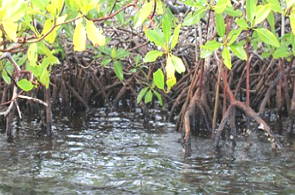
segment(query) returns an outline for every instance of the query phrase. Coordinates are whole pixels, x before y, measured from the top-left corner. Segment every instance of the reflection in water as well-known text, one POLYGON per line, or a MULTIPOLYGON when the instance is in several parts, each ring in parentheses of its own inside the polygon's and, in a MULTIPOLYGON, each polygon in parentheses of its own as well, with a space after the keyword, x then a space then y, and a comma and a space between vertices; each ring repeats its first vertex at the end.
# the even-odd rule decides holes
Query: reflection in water
POLYGON ((156 115, 156 120, 149 123, 150 129, 145 129, 143 125, 144 121, 140 113, 121 113, 111 112, 106 115, 106 110, 100 109, 89 117, 79 116, 70 119, 61 117, 55 118, 55 138, 37 137, 39 128, 37 122, 21 122, 21 126, 14 143, 6 143, 4 135, 0 136, 0 194, 197 194, 226 193, 236 194, 247 193, 265 193, 269 194, 283 193, 288 194, 295 193, 295 150, 287 149, 279 154, 275 154, 270 151, 268 143, 259 140, 248 150, 244 150, 245 146, 243 141, 239 142, 234 158, 223 155, 217 157, 212 151, 210 145, 212 140, 203 138, 195 138, 193 148, 194 156, 184 160, 181 146, 178 142, 179 135, 175 132, 172 124, 162 122, 160 113, 156 115))

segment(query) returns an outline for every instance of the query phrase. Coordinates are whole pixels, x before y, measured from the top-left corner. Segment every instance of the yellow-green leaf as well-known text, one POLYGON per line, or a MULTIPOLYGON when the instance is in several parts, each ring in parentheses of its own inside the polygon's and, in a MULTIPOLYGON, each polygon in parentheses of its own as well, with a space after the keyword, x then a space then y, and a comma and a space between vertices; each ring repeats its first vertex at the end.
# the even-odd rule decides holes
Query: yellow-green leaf
POLYGON ((234 44, 230 46, 231 51, 238 57, 243 60, 247 60, 247 54, 245 50, 242 45, 234 45, 234 44))
POLYGON ((295 0, 286 0, 287 5, 287 9, 291 8, 294 4, 295 6, 295 0))
POLYGON ((88 0, 82 0, 84 1, 79 1, 81 2, 80 4, 80 8, 81 12, 85 15, 87 15, 90 10, 94 9, 98 10, 100 9, 100 5, 98 1, 96 0, 92 0, 88 1, 90 0, 86 1, 88 0))
POLYGON ((42 36, 47 35, 45 38, 46 41, 50 43, 53 43, 55 40, 57 33, 56 35, 56 30, 54 29, 55 30, 50 30, 52 29, 54 24, 53 23, 51 19, 47 19, 44 24, 44 26, 41 34, 42 36), (46 34, 49 33, 48 35, 46 34))
POLYGON ((29 91, 33 89, 34 85, 29 81, 27 79, 23 79, 17 82, 18 88, 19 86, 22 90, 26 91, 29 91))
POLYGON ((175 68, 170 55, 168 55, 165 68, 166 72, 166 78, 167 78, 166 82, 168 89, 168 91, 174 86, 176 82, 175 73, 175 68))
POLYGON ((253 29, 257 32, 258 36, 264 43, 272 45, 276 47, 280 47, 280 43, 275 35, 276 34, 274 34, 267 29, 265 28, 256 28, 258 29, 253 29))
POLYGON ((47 88, 49 87, 50 79, 50 74, 47 69, 44 68, 42 71, 42 73, 40 75, 40 79, 39 81, 47 88))
POLYGON ((93 22, 88 20, 87 19, 86 25, 86 29, 88 38, 92 43, 95 46, 104 46, 106 41, 105 36, 103 35, 101 30, 97 28, 93 22))
POLYGON ((162 15, 164 12, 164 6, 162 1, 160 0, 156 0, 156 12, 158 15, 162 15))
POLYGON ((224 18, 222 14, 215 14, 215 18, 216 28, 217 34, 221 37, 223 37, 225 33, 225 27, 224 18))
POLYGON ((150 90, 146 93, 144 101, 145 105, 146 104, 151 102, 153 97, 153 94, 151 90, 150 90))
POLYGON ((81 20, 80 20, 76 22, 76 26, 74 32, 73 38, 74 50, 77 51, 84 51, 86 48, 86 31, 84 26, 81 20))
POLYGON ((231 69, 232 68, 231 57, 230 52, 228 48, 229 47, 225 47, 222 52, 223 61, 225 65, 228 69, 231 69))
POLYGON ((282 10, 279 0, 268 0, 268 1, 271 5, 271 7, 273 11, 281 13, 282 10))
POLYGON ((146 1, 142 7, 138 12, 135 17, 135 28, 136 28, 142 25, 144 21, 148 18, 148 16, 152 13, 154 5, 154 1, 146 1))
POLYGON ((182 24, 180 24, 176 26, 174 30, 174 32, 171 38, 171 49, 172 49, 176 46, 178 42, 179 36, 181 25, 182 24))
POLYGON ((36 65, 38 57, 37 48, 37 43, 33 43, 31 44, 30 44, 28 49, 27 52, 28 59, 30 63, 30 65, 36 65))
POLYGON ((219 14, 223 13, 229 2, 228 0, 218 0, 218 1, 215 7, 214 6, 215 13, 219 14))
POLYGON ((0 17, 3 21, 9 20, 13 22, 15 22, 25 15, 26 9, 24 0, 6 0, 2 2, 2 10, 0 11, 3 11, 0 17))
POLYGON ((15 41, 16 43, 17 39, 17 32, 18 24, 14 22, 7 20, 6 20, 2 22, 3 27, 6 34, 9 39, 15 41))
POLYGON ((51 0, 51 1, 47 6, 47 10, 52 16, 56 16, 56 15, 60 14, 60 12, 63 6, 64 2, 64 0, 51 0))
POLYGON ((163 55, 163 52, 161 51, 156 50, 152 50, 148 52, 145 56, 143 60, 145 63, 149 62, 153 62, 159 57, 163 55))
POLYGON ((175 77, 167 78, 166 82, 167 88, 168 93, 171 89, 176 83, 176 77, 174 76, 175 77))
POLYGON ((164 88, 165 83, 164 80, 164 75, 160 67, 156 72, 153 73, 153 81, 154 83, 158 88, 163 90, 164 88))
POLYGON ((247 20, 251 22, 252 24, 252 21, 254 18, 256 12, 256 8, 257 0, 246 0, 246 10, 247 20))
POLYGON ((122 80, 120 81, 124 80, 123 66, 122 66, 121 62, 117 61, 115 61, 114 64, 114 71, 119 80, 122 80))
POLYGON ((171 54, 171 59, 173 64, 176 71, 176 72, 181 73, 185 72, 185 66, 181 58, 180 58, 176 56, 171 54))
MULTIPOLYGON (((49 32, 50 32, 45 38, 45 40, 49 43, 53 44, 55 40, 57 35, 57 30, 61 27, 59 26, 54 26, 54 24, 52 20, 51 19, 47 19, 44 24, 44 26, 41 34, 44 35, 48 33, 49 32), (53 26, 54 28, 52 31, 53 26)), ((63 23, 67 16, 68 15, 63 15, 65 16, 58 17, 56 21, 56 25, 63 23)))
POLYGON ((292 31, 292 32, 295 36, 295 8, 292 9, 294 10, 289 17, 290 19, 290 23, 292 31))
POLYGON ((265 20, 269 14, 271 10, 271 5, 269 4, 265 4, 267 5, 261 5, 257 6, 254 23, 254 27, 255 26, 265 20))
POLYGON ((142 100, 146 93, 149 88, 147 87, 143 88, 142 88, 138 94, 137 99, 137 104, 139 104, 142 100))

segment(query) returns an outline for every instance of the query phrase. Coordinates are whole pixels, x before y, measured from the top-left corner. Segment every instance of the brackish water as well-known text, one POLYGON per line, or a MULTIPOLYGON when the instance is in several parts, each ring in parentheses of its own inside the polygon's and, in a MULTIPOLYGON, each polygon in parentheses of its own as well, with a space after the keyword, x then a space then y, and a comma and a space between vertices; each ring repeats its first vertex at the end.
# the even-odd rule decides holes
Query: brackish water
POLYGON ((234 155, 227 155, 227 149, 217 154, 212 152, 211 139, 199 137, 192 139, 193 157, 185 159, 183 155, 182 147, 178 140, 180 136, 176 131, 173 124, 163 122, 162 114, 156 112, 153 121, 145 122, 140 112, 111 112, 105 109, 97 109, 88 117, 76 115, 70 118, 57 115, 54 122, 54 135, 52 139, 37 135, 40 129, 38 121, 26 119, 19 123, 15 123, 16 133, 14 143, 7 143, 4 135, 0 134, 0 194, 115 194, 240 194, 295 194, 295 154, 294 139, 289 140, 289 145, 278 153, 272 152, 269 144, 254 133, 250 140, 254 144, 246 151, 247 144, 244 140, 239 141, 234 155))

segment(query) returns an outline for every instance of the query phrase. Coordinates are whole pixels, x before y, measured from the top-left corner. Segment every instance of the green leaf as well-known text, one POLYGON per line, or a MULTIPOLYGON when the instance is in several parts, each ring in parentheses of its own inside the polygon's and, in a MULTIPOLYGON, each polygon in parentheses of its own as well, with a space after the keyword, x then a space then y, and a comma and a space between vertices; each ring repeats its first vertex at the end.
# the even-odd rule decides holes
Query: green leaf
POLYGON ((146 36, 149 40, 150 41, 154 43, 155 43, 155 45, 160 47, 165 48, 165 40, 163 32, 157 29, 158 30, 146 30, 145 33, 146 36))
POLYGON ((205 45, 201 46, 201 48, 207 50, 211 51, 215 51, 216 50, 222 46, 222 43, 220 43, 215 40, 209 40, 211 41, 207 41, 205 45))
POLYGON ((277 0, 269 0, 267 1, 271 4, 271 8, 273 11, 281 13, 282 11, 282 9, 279 1, 277 0))
POLYGON ((214 51, 209 50, 201 48, 200 57, 202 58, 206 58, 211 56, 212 55, 214 51))
POLYGON ((153 81, 156 86, 160 89, 164 90, 165 81, 164 80, 164 75, 161 69, 160 68, 155 72, 153 74, 153 81))
POLYGON ((153 94, 151 90, 150 90, 146 93, 144 101, 145 103, 146 104, 151 102, 153 97, 153 94))
POLYGON ((186 69, 184 64, 181 58, 180 58, 176 56, 171 54, 171 55, 168 55, 168 59, 169 57, 170 56, 173 64, 176 71, 176 72, 181 73, 185 72, 186 69))
POLYGON ((108 65, 112 60, 113 59, 107 58, 105 59, 104 59, 101 61, 101 65, 104 66, 108 65))
POLYGON ((163 106, 163 100, 161 94, 156 91, 154 91, 154 95, 156 96, 158 100, 160 105, 163 106))
POLYGON ((148 89, 148 87, 144 87, 146 88, 142 88, 139 93, 137 97, 137 104, 139 104, 142 100, 148 89))
POLYGON ((241 29, 233 29, 233 31, 232 29, 228 35, 228 38, 226 38, 230 41, 228 41, 228 45, 230 45, 234 43, 235 42, 242 31, 241 29))
POLYGON ((251 24, 255 16, 256 10, 257 0, 246 0, 246 12, 247 20, 251 22, 251 24))
POLYGON ((231 69, 232 68, 231 57, 229 49, 226 47, 225 47, 222 52, 223 61, 225 65, 228 69, 231 69))
POLYGON ((284 58, 288 57, 290 54, 287 47, 282 46, 278 48, 277 48, 273 54, 273 56, 275 59, 284 58))
POLYGON ((265 20, 269 14, 271 10, 271 8, 270 4, 265 4, 267 5, 261 5, 257 6, 256 12, 255 14, 255 18, 253 26, 255 26, 265 20))
POLYGON ((274 32, 275 32, 275 23, 276 23, 274 14, 272 13, 274 12, 270 12, 270 13, 267 18, 267 20, 271 28, 271 31, 274 32))
POLYGON ((117 48, 116 55, 116 59, 121 59, 122 60, 129 56, 130 54, 130 52, 124 49, 120 48, 118 50, 117 48))
POLYGON ((74 50, 77 51, 84 51, 86 48, 86 31, 84 25, 83 25, 81 20, 77 21, 76 22, 76 26, 74 31, 73 38, 74 50))
POLYGON ((43 43, 45 42, 39 42, 38 44, 37 42, 38 49, 38 53, 41 55, 52 56, 53 50, 52 51, 43 43))
POLYGON ((189 26, 197 24, 205 14, 205 13, 207 10, 206 6, 204 9, 204 7, 199 9, 194 12, 190 12, 184 19, 183 24, 185 26, 189 26))
POLYGON ((214 8, 216 14, 220 14, 223 13, 227 6, 229 2, 228 0, 218 0, 218 1, 215 7, 214 8))
POLYGON ((236 10, 231 6, 227 6, 225 10, 224 9, 224 13, 230 16, 235 17, 241 17, 243 14, 244 13, 240 10, 236 10))
POLYGON ((8 75, 8 74, 6 70, 2 70, 1 73, 2 73, 2 77, 6 84, 10 84, 11 83, 11 79, 8 75))
POLYGON ((39 81, 47 88, 49 87, 50 79, 50 74, 47 69, 44 68, 41 73, 40 76, 40 77, 39 81))
POLYGON ((162 29, 164 34, 165 40, 168 44, 172 31, 172 23, 173 19, 166 13, 162 18, 162 29))
POLYGON ((243 60, 247 60, 247 54, 245 50, 242 45, 231 45, 230 48, 231 50, 234 54, 235 55, 241 59, 243 60))
POLYGON ((116 59, 117 57, 117 49, 114 47, 113 47, 110 54, 111 58, 116 59))
MULTIPOLYGON (((290 15, 289 18, 290 18, 290 22, 291 28, 293 35, 295 35, 295 11, 293 11, 290 15)), ((293 8, 294 10, 295 10, 295 8, 293 8)))
POLYGON ((154 1, 146 1, 142 7, 138 12, 135 17, 135 28, 137 28, 142 25, 144 21, 148 18, 148 16, 152 13, 154 5, 154 1))
POLYGON ((26 79, 23 79, 17 82, 18 87, 19 87, 23 90, 27 92, 28 91, 32 90, 34 87, 34 86, 31 82, 26 79))
POLYGON ((222 14, 215 14, 215 18, 216 26, 217 34, 221 37, 223 37, 225 33, 225 26, 224 19, 222 14))
POLYGON ((269 44, 275 47, 279 47, 280 45, 280 44, 276 36, 271 32, 267 29, 263 28, 256 28, 258 29, 253 29, 257 32, 259 39, 260 37, 260 40, 267 44, 269 44))
POLYGON ((146 64, 148 62, 152 62, 156 61, 157 58, 163 55, 163 52, 156 50, 151 50, 153 51, 149 51, 145 56, 143 60, 146 64))
POLYGON ((173 36, 171 38, 171 50, 176 46, 178 42, 179 36, 181 25, 182 24, 180 24, 176 26, 174 30, 173 36))
POLYGON ((237 18, 235 21, 237 24, 241 29, 245 29, 249 28, 249 27, 246 20, 243 18, 237 18))
POLYGON ((122 81, 123 79, 124 81, 123 67, 121 63, 122 62, 116 61, 114 63, 114 71, 118 79, 122 81))

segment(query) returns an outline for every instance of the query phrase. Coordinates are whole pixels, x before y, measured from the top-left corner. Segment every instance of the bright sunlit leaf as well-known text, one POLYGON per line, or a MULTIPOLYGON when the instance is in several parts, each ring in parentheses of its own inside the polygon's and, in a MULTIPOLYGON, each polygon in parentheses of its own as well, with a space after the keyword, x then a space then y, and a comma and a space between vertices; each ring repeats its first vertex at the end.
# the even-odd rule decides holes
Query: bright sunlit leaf
POLYGON ((84 51, 86 48, 86 31, 84 26, 81 20, 80 20, 76 22, 76 26, 74 31, 73 40, 74 47, 74 51, 84 51))
POLYGON ((98 29, 92 21, 87 20, 86 25, 86 29, 88 38, 92 43, 95 46, 104 46, 106 42, 105 36, 102 34, 102 30, 98 29))
POLYGON ((135 17, 135 28, 137 28, 142 25, 144 21, 148 18, 148 16, 152 13, 154 5, 154 1, 146 1, 142 7, 138 12, 135 17))
POLYGON ((3 27, 6 34, 9 39, 15 41, 16 43, 17 39, 17 32, 18 24, 14 22, 7 20, 6 20, 2 22, 3 27))
POLYGON ((186 69, 184 64, 181 58, 180 58, 176 56, 171 54, 171 59, 173 64, 176 71, 176 72, 181 73, 185 72, 186 69))

